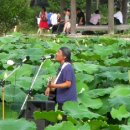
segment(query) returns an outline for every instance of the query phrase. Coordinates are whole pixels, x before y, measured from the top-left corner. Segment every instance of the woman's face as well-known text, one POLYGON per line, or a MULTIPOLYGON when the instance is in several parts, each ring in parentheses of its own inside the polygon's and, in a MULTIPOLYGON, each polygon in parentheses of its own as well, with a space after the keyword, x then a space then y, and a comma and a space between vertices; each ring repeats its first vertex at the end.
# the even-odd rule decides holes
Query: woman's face
POLYGON ((61 50, 58 50, 56 54, 56 58, 55 56, 56 61, 60 62, 64 62, 66 57, 64 56, 61 50))
POLYGON ((43 7, 42 12, 45 12, 45 9, 43 7))
POLYGON ((70 12, 68 11, 67 10, 66 15, 70 16, 70 12))

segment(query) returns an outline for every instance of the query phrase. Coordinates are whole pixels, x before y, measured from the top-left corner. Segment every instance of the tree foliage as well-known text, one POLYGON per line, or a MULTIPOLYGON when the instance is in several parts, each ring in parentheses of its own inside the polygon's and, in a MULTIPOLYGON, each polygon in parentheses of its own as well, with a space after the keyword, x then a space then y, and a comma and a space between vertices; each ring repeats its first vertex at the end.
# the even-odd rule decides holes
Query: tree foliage
POLYGON ((25 19, 27 14, 26 10, 27 10, 28 3, 26 1, 28 0, 0 0, 0 31, 1 33, 5 33, 11 29, 13 27, 18 24, 19 20, 23 20, 25 19))

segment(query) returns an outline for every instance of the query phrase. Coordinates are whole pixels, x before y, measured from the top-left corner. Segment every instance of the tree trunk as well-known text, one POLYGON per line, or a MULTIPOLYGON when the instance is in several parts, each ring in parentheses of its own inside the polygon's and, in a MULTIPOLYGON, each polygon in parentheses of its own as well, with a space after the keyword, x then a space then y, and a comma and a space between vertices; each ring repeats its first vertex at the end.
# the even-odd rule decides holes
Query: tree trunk
POLYGON ((100 4, 106 4, 108 0, 100 0, 100 4))
POLYGON ((71 0, 71 34, 75 34, 76 32, 76 0, 71 0))
POLYGON ((31 0, 30 5, 32 7, 37 6, 38 0, 31 0))
POLYGON ((114 34, 114 16, 113 18, 114 12, 114 0, 108 0, 108 33, 110 34, 114 34))
POLYGON ((96 5, 97 3, 96 7, 98 11, 99 8, 99 4, 100 0, 96 0, 96 5))
POLYGON ((34 5, 34 0, 31 0, 30 6, 33 7, 34 5))
POLYGON ((126 24, 127 24, 127 8, 128 10, 127 6, 128 0, 122 0, 122 7, 123 19, 123 23, 126 24))
POLYGON ((34 0, 34 6, 37 6, 38 4, 38 0, 34 0))
POLYGON ((27 0, 27 4, 29 8, 31 5, 32 0, 27 0))
POLYGON ((61 0, 60 4, 61 6, 61 17, 63 20, 64 16, 63 10, 65 9, 66 4, 66 0, 61 0))
POLYGON ((92 0, 86 0, 86 23, 88 24, 89 21, 91 17, 91 6, 92 0))

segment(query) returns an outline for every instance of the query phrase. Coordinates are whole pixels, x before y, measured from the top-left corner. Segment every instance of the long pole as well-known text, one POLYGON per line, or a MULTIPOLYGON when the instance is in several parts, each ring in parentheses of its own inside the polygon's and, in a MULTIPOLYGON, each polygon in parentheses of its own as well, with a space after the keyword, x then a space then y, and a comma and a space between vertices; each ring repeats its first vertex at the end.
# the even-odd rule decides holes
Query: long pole
MULTIPOLYGON (((41 64, 34 78, 30 87, 29 92, 32 90, 33 87, 38 76, 42 67, 46 60, 44 60, 41 64)), ((24 108, 29 96, 29 93, 26 95, 26 96, 21 108, 20 113, 20 117, 22 112, 23 112, 24 108)))
POLYGON ((5 111, 4 98, 4 94, 5 90, 4 92, 4 86, 2 86, 2 118, 4 121, 5 117, 5 111))

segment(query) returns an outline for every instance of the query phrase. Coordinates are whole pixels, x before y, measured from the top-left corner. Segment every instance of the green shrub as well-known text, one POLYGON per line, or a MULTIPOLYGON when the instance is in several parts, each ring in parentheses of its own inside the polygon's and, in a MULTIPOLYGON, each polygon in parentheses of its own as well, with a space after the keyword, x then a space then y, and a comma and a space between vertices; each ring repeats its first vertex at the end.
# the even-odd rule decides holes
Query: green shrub
POLYGON ((1 0, 0 3, 1 1, 0 6, 1 6, 0 9, 0 33, 6 33, 17 24, 18 24, 19 20, 24 19, 26 17, 26 13, 27 5, 26 0, 1 0))
POLYGON ((36 33, 37 28, 38 28, 36 16, 38 16, 40 12, 41 8, 38 7, 32 8, 31 7, 27 9, 25 18, 23 19, 21 19, 19 27, 19 31, 25 33, 31 33, 35 31, 36 33))

